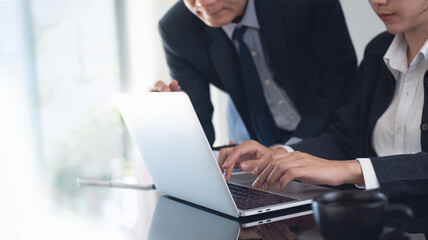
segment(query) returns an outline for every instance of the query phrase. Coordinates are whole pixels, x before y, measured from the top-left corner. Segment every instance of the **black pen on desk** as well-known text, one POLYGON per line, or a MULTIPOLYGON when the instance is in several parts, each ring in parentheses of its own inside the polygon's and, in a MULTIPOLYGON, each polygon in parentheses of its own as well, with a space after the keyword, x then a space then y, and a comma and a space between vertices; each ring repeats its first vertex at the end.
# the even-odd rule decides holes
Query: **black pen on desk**
POLYGON ((155 190, 156 188, 154 184, 147 185, 131 184, 121 183, 106 181, 92 180, 76 179, 79 186, 83 185, 88 186, 102 187, 119 188, 133 189, 140 190, 155 190))
POLYGON ((237 146, 237 144, 231 144, 229 145, 225 145, 214 147, 212 147, 213 152, 214 151, 218 151, 222 149, 222 148, 226 148, 233 147, 237 146))

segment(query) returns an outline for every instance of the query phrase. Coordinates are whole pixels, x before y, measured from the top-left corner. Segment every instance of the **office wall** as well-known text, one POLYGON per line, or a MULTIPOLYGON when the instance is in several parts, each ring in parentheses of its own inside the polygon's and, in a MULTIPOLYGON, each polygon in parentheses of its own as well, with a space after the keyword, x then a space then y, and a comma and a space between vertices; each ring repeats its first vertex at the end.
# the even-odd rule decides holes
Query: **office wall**
POLYGON ((372 10, 368 1, 366 0, 340 0, 343 9, 350 33, 355 48, 357 53, 358 60, 361 61, 363 56, 364 49, 367 43, 374 37, 381 32, 385 31, 385 26, 372 10))

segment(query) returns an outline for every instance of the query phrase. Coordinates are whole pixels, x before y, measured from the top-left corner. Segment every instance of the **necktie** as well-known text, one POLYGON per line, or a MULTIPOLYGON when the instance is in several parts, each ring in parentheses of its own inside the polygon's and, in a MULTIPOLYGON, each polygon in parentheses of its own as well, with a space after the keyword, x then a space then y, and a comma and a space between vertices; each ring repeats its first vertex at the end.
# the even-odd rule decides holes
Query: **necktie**
POLYGON ((268 108, 264 95, 263 90, 257 70, 251 53, 248 47, 243 40, 243 37, 247 27, 243 26, 234 30, 233 39, 239 43, 239 57, 241 66, 245 96, 252 127, 258 141, 265 146, 269 146, 274 144, 280 142, 279 133, 270 111, 268 108))

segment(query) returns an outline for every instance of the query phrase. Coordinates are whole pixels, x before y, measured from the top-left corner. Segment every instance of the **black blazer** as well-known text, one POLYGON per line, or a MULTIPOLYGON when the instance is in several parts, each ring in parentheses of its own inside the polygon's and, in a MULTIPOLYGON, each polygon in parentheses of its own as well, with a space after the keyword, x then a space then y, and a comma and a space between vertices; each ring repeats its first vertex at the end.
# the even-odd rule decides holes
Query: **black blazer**
MULTIPOLYGON (((267 53, 266 57, 274 75, 274 79, 288 94, 302 117, 300 124, 294 132, 294 136, 305 138, 309 136, 314 136, 323 131, 331 119, 332 111, 344 101, 349 80, 353 79, 356 69, 356 58, 353 47, 339 2, 334 0, 255 0, 256 11, 261 28, 260 32, 262 41, 267 53)), ((171 8, 161 20, 159 24, 159 30, 162 38, 171 76, 178 81, 181 87, 189 96, 194 106, 200 121, 211 144, 215 139, 212 121, 213 108, 210 98, 209 85, 212 84, 230 95, 252 138, 256 139, 250 123, 242 87, 242 80, 239 61, 236 51, 232 43, 221 28, 212 28, 207 26, 189 11, 180 0, 176 5, 171 8)))
POLYGON ((389 196, 403 196, 428 195, 428 71, 424 77, 424 104, 421 125, 421 142, 422 152, 415 154, 410 154, 382 157, 378 157, 373 149, 371 140, 375 124, 387 109, 391 103, 395 89, 396 81, 384 62, 383 58, 395 35, 384 32, 371 41, 366 48, 364 58, 359 68, 355 84, 355 93, 348 104, 338 109, 335 122, 329 126, 327 131, 317 137, 308 139, 292 147, 296 150, 307 152, 317 156, 329 159, 354 159, 358 157, 370 157, 380 185, 380 190, 389 196))

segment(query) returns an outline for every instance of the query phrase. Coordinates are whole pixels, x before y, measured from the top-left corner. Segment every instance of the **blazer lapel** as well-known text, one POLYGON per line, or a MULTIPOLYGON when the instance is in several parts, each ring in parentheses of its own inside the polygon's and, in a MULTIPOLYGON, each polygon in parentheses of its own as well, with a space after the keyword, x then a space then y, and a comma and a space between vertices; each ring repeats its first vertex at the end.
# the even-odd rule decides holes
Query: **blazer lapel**
POLYGON ((421 128, 421 145, 422 151, 427 152, 428 152, 428 71, 426 71, 424 77, 424 100, 423 111, 422 116, 420 130, 421 128))
POLYGON ((275 12, 274 8, 278 0, 255 0, 257 15, 260 26, 260 34, 264 47, 267 51, 268 56, 266 57, 273 70, 273 77, 276 82, 286 90, 287 94, 296 106, 297 104, 297 100, 293 90, 293 85, 290 77, 289 56, 287 46, 287 29, 293 26, 288 26, 281 15, 275 12))
MULTIPOLYGON (((365 142, 370 143, 375 125, 379 119, 384 113, 390 105, 392 100, 396 85, 396 81, 394 77, 387 67, 383 61, 381 64, 382 68, 379 77, 380 81, 377 81, 375 86, 369 86, 370 88, 375 89, 373 92, 373 96, 372 105, 370 109, 369 117, 368 130, 366 133, 366 137, 365 142)), ((366 149, 370 155, 375 156, 375 152, 373 149, 371 144, 366 144, 366 146, 370 146, 370 149, 366 149)))

